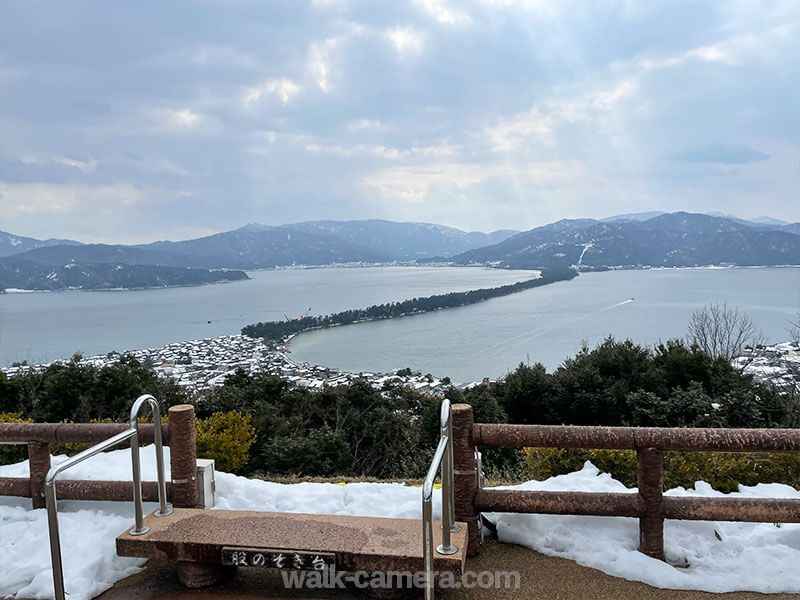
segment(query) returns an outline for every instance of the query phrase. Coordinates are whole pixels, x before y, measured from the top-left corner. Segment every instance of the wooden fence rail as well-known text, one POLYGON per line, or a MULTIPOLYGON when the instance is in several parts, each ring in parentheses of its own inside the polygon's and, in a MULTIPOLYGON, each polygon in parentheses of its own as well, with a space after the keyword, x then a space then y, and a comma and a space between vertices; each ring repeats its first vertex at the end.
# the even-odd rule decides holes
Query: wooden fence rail
POLYGON ((663 453, 667 451, 800 452, 800 429, 703 429, 555 426, 474 423, 471 406, 458 404, 453 406, 455 470, 456 519, 469 523, 470 554, 477 553, 479 546, 478 523, 480 512, 504 512, 639 517, 639 550, 645 554, 663 560, 663 523, 665 519, 771 522, 800 522, 800 499, 773 499, 682 497, 663 496, 663 453), (637 451, 638 493, 595 493, 483 489, 479 484, 477 454, 477 446, 538 447, 623 449, 637 451))
MULTIPOLYGON (((128 429, 128 424, 106 423, 0 423, 0 444, 24 444, 28 446, 29 468, 29 477, 0 477, 0 496, 31 497, 33 508, 45 508, 44 480, 51 467, 50 454, 50 445, 54 443, 98 443, 128 429)), ((197 505, 196 452, 194 410, 192 405, 180 405, 169 408, 169 422, 162 425, 163 442, 170 445, 170 469, 173 482, 167 482, 167 494, 173 505, 181 507, 193 507, 197 505)), ((59 499, 115 501, 130 501, 134 498, 132 481, 60 480, 55 484, 59 499)), ((154 424, 139 424, 139 439, 141 445, 154 442, 154 424)), ((142 482, 143 500, 148 501, 157 501, 157 482, 142 482)), ((121 477, 131 476, 129 471, 120 473, 121 477)))

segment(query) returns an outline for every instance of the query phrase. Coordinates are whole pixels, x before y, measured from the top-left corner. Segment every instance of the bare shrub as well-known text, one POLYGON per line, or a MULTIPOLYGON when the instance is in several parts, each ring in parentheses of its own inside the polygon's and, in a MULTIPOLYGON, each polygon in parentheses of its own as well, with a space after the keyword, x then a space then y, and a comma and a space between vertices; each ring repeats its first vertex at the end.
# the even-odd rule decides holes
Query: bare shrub
POLYGON ((754 347, 760 343, 763 337, 749 316, 735 307, 729 307, 726 302, 722 304, 717 303, 707 305, 693 312, 689 320, 688 335, 690 342, 694 343, 711 356, 715 358, 721 357, 729 360, 742 355, 747 344, 754 347))

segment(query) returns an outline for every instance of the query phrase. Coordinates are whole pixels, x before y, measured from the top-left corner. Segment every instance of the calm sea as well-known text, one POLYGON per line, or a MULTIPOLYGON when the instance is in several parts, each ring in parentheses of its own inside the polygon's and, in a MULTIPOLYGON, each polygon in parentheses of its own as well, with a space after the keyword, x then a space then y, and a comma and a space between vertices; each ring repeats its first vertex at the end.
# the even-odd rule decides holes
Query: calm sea
POLYGON ((680 269, 582 273, 578 278, 469 306, 395 320, 374 322, 305 333, 295 338, 290 345, 294 359, 354 371, 387 371, 408 366, 413 370, 451 378, 460 383, 501 376, 521 363, 541 362, 551 370, 579 351, 583 342, 593 346, 609 335, 646 344, 685 336, 690 314, 707 303, 725 302, 748 314, 771 342, 789 340, 789 330, 800 309, 800 268, 728 269, 680 269))
MULTIPOLYGON (((787 340, 790 324, 800 309, 800 268, 734 269, 688 269, 586 273, 577 278, 470 306, 409 317, 303 333, 290 344, 294 359, 354 371, 385 371, 406 367, 463 382, 501 376, 521 362, 541 362, 551 369, 579 350, 583 341, 593 346, 609 334, 647 344, 685 335, 690 312, 710 302, 725 302, 748 313, 770 341, 787 340)), ((316 315, 431 294, 501 285, 530 277, 528 272, 473 268, 381 267, 300 269, 253 272, 251 281, 208 286, 120 292, 67 292, 0 295, 0 364, 24 360, 33 363, 68 357, 78 351, 86 355, 160 346, 170 342, 237 333, 243 325, 311 313, 316 315)))
POLYGON ((173 342, 238 333, 243 326, 254 322, 296 318, 308 312, 318 315, 408 298, 507 284, 531 277, 529 272, 473 268, 384 267, 380 268, 341 268, 291 269, 250 272, 251 280, 217 285, 146 290, 90 292, 77 291, 0 294, 0 366, 24 360, 32 364, 67 358, 79 351, 86 356, 131 349, 157 347, 173 342))

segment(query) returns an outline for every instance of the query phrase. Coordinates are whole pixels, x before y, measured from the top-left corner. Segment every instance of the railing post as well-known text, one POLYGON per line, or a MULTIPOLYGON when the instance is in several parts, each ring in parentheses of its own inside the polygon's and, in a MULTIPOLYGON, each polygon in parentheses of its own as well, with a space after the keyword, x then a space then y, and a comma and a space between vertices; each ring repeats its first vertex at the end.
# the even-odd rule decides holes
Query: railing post
POLYGON ((455 502, 453 473, 455 468, 454 466, 453 433, 452 410, 448 400, 446 425, 443 421, 441 435, 445 435, 449 441, 442 472, 443 490, 443 495, 445 490, 444 481, 447 480, 448 500, 449 507, 447 519, 450 527, 450 531, 454 533, 461 531, 461 527, 456 523, 454 506, 455 502))
POLYGON ((32 441, 28 443, 30 490, 33 509, 45 508, 46 506, 44 481, 51 466, 49 443, 43 442, 32 441))
POLYGON ((446 399, 441 404, 440 424, 441 428, 440 435, 440 440, 447 440, 445 453, 442 460, 441 467, 442 538, 442 544, 436 548, 440 554, 454 554, 458 549, 451 542, 451 533, 460 531, 460 527, 455 523, 454 514, 454 506, 453 473, 454 467, 452 437, 452 422, 450 401, 446 399))
POLYGON ((644 448, 637 451, 638 488, 643 510, 639 520, 639 551, 649 556, 664 561, 663 540, 663 526, 664 522, 663 509, 663 451, 653 448, 644 448))
POLYGON ((193 405, 183 404, 170 407, 168 411, 170 432, 170 463, 172 483, 172 503, 174 507, 189 508, 195 508, 198 502, 196 451, 195 413, 193 405))
POLYGON ((475 506, 475 497, 477 490, 479 472, 476 457, 476 451, 473 441, 473 428, 474 424, 472 408, 469 404, 456 404, 451 407, 453 436, 452 443, 453 454, 454 496, 454 511, 456 520, 467 524, 468 528, 467 539, 467 556, 476 556, 480 549, 479 514, 475 506))
MULTIPOLYGON (((172 505, 177 508, 197 508, 198 502, 195 412, 192 405, 184 404, 170 407, 168 411, 170 438, 170 463, 172 483, 172 505)), ((191 588, 204 587, 222 582, 233 575, 237 568, 210 562, 197 562, 178 560, 178 579, 183 586, 191 588)))

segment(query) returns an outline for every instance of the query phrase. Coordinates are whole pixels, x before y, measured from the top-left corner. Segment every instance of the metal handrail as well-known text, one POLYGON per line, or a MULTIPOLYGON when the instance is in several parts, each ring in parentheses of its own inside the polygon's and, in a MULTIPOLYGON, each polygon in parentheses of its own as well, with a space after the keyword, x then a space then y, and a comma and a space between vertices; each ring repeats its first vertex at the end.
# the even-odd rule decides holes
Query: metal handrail
POLYGON ((148 532, 149 528, 143 526, 142 494, 140 468, 140 459, 138 437, 139 424, 138 415, 142 407, 146 402, 150 405, 154 423, 154 441, 156 449, 156 461, 158 485, 159 510, 155 512, 155 517, 167 516, 173 512, 172 507, 166 501, 166 487, 164 470, 163 451, 160 411, 157 400, 151 395, 147 394, 139 396, 132 406, 130 413, 130 426, 136 433, 131 442, 132 473, 133 479, 133 493, 135 509, 135 529, 128 531, 132 535, 142 535, 148 532))
POLYGON ((442 493, 442 544, 436 547, 436 554, 449 555, 457 552, 457 547, 451 543, 451 532, 457 532, 462 528, 454 522, 454 497, 453 474, 454 469, 452 424, 450 402, 446 398, 442 403, 440 419, 440 438, 431 464, 426 475, 422 489, 423 556, 425 573, 425 600, 432 600, 434 593, 434 576, 433 561, 434 557, 432 511, 432 501, 434 482, 437 473, 441 467, 442 493))
POLYGON ((160 510, 155 512, 156 516, 165 516, 173 511, 171 506, 166 503, 166 486, 164 477, 163 454, 160 414, 156 400, 150 395, 142 395, 135 402, 131 411, 131 427, 79 453, 61 464, 51 467, 46 476, 44 484, 55 598, 55 600, 66 600, 64 582, 57 509, 56 478, 62 472, 85 460, 117 445, 131 438, 131 448, 134 502, 135 506, 135 528, 128 533, 132 535, 141 535, 148 532, 149 528, 143 527, 141 482, 137 416, 140 408, 146 401, 151 405, 156 426, 154 436, 156 451, 160 510))
MULTIPOLYGON (((442 402, 440 414, 440 439, 445 436, 448 440, 447 449, 442 465, 443 497, 442 495, 443 513, 447 512, 447 521, 449 525, 449 531, 454 533, 460 531, 461 527, 455 522, 454 509, 455 500, 454 499, 454 450, 453 446, 454 440, 451 407, 451 402, 446 399, 442 402)), ((450 537, 449 532, 443 545, 453 548, 453 554, 455 551, 455 547, 449 544, 450 537)))

